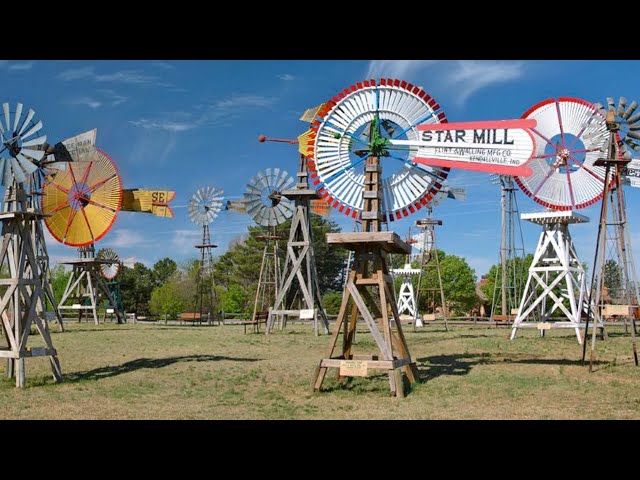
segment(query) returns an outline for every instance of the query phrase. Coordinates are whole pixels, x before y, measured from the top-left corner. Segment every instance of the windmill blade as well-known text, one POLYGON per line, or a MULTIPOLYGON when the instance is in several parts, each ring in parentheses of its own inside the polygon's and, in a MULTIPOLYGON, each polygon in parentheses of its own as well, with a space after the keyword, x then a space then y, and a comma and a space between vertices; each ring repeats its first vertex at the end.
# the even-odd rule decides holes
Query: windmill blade
POLYGON ((622 115, 622 118, 626 120, 631 116, 638 106, 638 104, 634 99, 622 115))
POLYGON ((2 185, 6 187, 6 186, 10 185, 13 179, 13 177, 11 171, 11 161, 8 159, 3 159, 4 163, 2 179, 2 185))
POLYGON ((4 186, 6 185, 4 177, 5 173, 5 165, 7 162, 8 161, 4 158, 0 158, 0 185, 4 186))
MULTIPOLYGON (((13 175, 18 183, 24 183, 27 179, 27 177, 24 172, 20 166, 20 161, 16 158, 11 158, 11 163, 13 175)), ((29 163, 31 162, 26 162, 29 163)))
POLYGON ((35 172, 38 168, 35 164, 30 161, 27 157, 23 156, 21 151, 16 157, 17 160, 20 165, 24 170, 29 175, 35 172))
POLYGON ((43 136, 35 138, 31 140, 22 143, 22 146, 23 150, 25 147, 37 146, 45 143, 47 139, 47 135, 43 135, 43 136))
POLYGON ((610 110, 614 110, 615 112, 615 103, 613 97, 607 97, 607 102, 609 109, 610 110))
POLYGON ((5 118, 6 131, 10 134, 11 133, 10 114, 9 103, 3 103, 4 118, 5 118))
POLYGON ((620 97, 616 114, 621 117, 624 114, 626 106, 626 101, 627 101, 625 97, 620 97))
POLYGON ((26 138, 39 131, 43 126, 43 125, 42 121, 38 121, 34 126, 21 136, 23 137, 21 138, 26 138))
POLYGON ((23 104, 18 102, 15 114, 14 122, 13 131, 17 131, 20 118, 22 114, 23 104))
POLYGON ((24 121, 19 132, 18 131, 18 135, 22 135, 24 131, 29 125, 32 119, 35 114, 35 112, 33 109, 29 109, 27 116, 24 121))

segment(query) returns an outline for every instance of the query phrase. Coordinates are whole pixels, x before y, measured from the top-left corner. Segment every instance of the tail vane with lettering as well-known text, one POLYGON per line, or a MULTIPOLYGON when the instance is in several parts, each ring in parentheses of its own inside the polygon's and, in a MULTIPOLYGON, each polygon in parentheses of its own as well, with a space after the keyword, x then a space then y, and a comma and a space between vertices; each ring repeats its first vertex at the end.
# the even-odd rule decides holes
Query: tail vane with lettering
POLYGON ((175 198, 175 191, 154 190, 134 189, 124 189, 121 210, 126 211, 131 211, 147 213, 151 213, 159 217, 172 218, 174 217, 173 211, 168 204, 175 198))

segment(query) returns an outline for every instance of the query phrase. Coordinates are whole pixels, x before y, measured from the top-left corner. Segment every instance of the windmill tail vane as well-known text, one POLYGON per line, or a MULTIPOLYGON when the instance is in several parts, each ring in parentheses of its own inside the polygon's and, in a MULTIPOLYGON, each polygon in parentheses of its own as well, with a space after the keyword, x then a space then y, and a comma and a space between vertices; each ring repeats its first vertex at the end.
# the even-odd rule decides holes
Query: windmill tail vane
POLYGON ((148 213, 161 217, 170 218, 174 217, 173 209, 168 205, 175 197, 176 191, 135 189, 124 189, 121 210, 148 213))

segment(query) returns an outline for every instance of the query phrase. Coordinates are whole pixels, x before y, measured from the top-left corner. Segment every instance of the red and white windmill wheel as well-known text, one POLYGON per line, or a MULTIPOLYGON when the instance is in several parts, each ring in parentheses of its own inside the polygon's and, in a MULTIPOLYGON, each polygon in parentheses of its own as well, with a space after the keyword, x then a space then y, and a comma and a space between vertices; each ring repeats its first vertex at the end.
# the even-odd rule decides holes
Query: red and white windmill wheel
POLYGON ((607 148, 608 134, 605 119, 597 106, 577 98, 561 97, 557 99, 551 98, 537 104, 527 111, 521 118, 537 120, 537 126, 532 129, 535 141, 535 153, 529 164, 534 173, 527 177, 516 177, 515 180, 524 193, 540 204, 553 210, 568 210, 584 208, 597 202, 603 194, 605 167, 593 165, 597 159, 604 156, 607 148))
POLYGON ((312 180, 320 195, 331 205, 346 215, 357 218, 363 207, 362 193, 364 186, 363 164, 368 157, 377 155, 382 166, 382 186, 384 194, 382 212, 389 221, 404 217, 428 204, 440 189, 449 172, 448 168, 420 165, 412 162, 417 150, 412 147, 393 145, 392 140, 414 140, 420 138, 416 125, 442 123, 448 120, 437 102, 420 88, 404 81, 392 79, 362 81, 346 89, 333 98, 318 112, 318 116, 311 124, 312 131, 308 153, 312 180))

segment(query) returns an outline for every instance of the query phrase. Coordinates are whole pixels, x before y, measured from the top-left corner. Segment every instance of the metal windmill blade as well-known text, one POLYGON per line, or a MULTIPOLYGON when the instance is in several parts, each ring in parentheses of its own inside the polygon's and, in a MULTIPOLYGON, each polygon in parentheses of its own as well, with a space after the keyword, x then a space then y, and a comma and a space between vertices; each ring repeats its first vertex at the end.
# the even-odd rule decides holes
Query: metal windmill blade
POLYGON ((47 139, 46 135, 36 136, 43 128, 42 121, 33 122, 35 111, 31 109, 23 117, 23 103, 17 103, 15 110, 11 111, 9 103, 3 103, 3 114, 0 120, 0 141, 2 145, 0 151, 0 184, 4 186, 10 185, 14 179, 19 183, 23 183, 39 168, 40 162, 45 156, 44 145, 47 139))
POLYGON ((207 186, 197 190, 192 197, 188 206, 188 214, 191 221, 196 224, 202 226, 210 224, 218 215, 224 204, 223 199, 223 190, 217 190, 213 187, 207 186))
POLYGON ((293 202, 282 195, 282 191, 292 188, 294 181, 285 170, 268 168, 264 172, 259 172, 257 176, 252 178, 244 194, 247 213, 252 216, 253 220, 259 225, 264 226, 276 226, 283 223, 293 215, 293 202))
POLYGON ((102 263, 100 266, 101 272, 103 277, 108 280, 112 280, 116 277, 119 272, 120 268, 120 263, 118 254, 114 250, 110 248, 103 248, 98 251, 96 255, 96 259, 101 260, 108 260, 114 263, 102 263))
MULTIPOLYGON (((619 127, 618 133, 619 137, 619 143, 623 157, 629 160, 631 159, 631 153, 629 149, 636 151, 640 151, 640 112, 635 114, 638 104, 635 100, 627 105, 627 101, 626 97, 619 97, 617 105, 613 97, 607 97, 607 106, 609 111, 613 111, 615 116, 615 121, 619 127)), ((600 104, 595 105, 601 109, 602 114, 606 114, 604 107, 600 104)))

